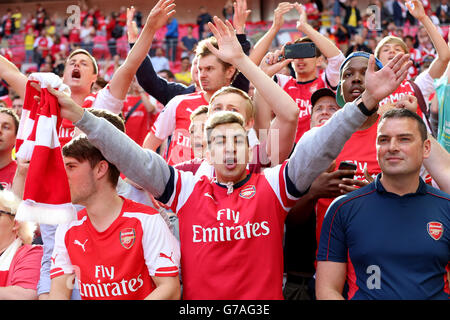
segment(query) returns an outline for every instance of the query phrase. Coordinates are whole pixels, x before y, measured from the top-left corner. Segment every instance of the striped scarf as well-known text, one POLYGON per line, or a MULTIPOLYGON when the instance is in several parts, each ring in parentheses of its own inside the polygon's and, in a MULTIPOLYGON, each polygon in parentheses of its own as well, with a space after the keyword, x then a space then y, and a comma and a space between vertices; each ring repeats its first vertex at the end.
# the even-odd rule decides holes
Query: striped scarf
POLYGON ((58 137, 58 130, 61 124, 60 109, 57 99, 47 89, 48 85, 56 89, 71 94, 68 86, 62 83, 61 79, 53 73, 33 73, 29 78, 26 88, 22 117, 19 126, 16 149, 18 149, 17 158, 30 161, 29 167, 26 179, 23 200, 19 206, 15 219, 21 221, 34 221, 38 223, 52 224, 66 223, 76 218, 76 211, 71 203, 70 190, 62 156, 61 148, 58 137), (41 88, 40 92, 31 86, 31 82, 38 82, 41 88), (40 97, 39 103, 34 99, 36 95, 40 97))

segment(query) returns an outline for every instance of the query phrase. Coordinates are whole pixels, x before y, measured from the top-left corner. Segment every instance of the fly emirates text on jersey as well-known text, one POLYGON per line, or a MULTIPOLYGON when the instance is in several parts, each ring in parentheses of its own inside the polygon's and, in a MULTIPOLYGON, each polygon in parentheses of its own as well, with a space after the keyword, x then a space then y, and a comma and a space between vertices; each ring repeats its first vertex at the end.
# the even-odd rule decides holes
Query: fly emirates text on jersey
POLYGON ((219 242, 239 240, 245 240, 254 237, 267 236, 270 232, 270 230, 268 221, 254 222, 253 223, 249 221, 242 225, 239 224, 239 212, 228 208, 222 209, 217 212, 217 226, 213 227, 204 227, 200 225, 193 225, 193 243, 204 242, 219 242), (226 226, 224 222, 230 221, 235 224, 231 226, 226 226))

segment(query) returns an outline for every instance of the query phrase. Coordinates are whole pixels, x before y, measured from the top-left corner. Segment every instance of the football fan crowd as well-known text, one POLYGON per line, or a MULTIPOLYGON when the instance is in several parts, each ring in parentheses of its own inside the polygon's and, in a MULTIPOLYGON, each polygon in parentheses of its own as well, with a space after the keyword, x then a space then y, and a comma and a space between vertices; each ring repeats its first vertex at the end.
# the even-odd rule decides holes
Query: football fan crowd
POLYGON ((21 299, 126 300, 155 299, 212 300, 449 299, 450 259, 450 7, 446 1, 370 0, 374 15, 359 8, 356 0, 279 2, 270 22, 250 23, 247 0, 226 1, 220 17, 209 15, 207 7, 201 7, 195 24, 178 25, 177 0, 159 0, 147 14, 130 5, 108 15, 82 2, 80 27, 74 27, 56 14, 51 17, 40 3, 34 15, 23 16, 19 7, 8 11, 1 19, 0 92, 0 300, 21 299))

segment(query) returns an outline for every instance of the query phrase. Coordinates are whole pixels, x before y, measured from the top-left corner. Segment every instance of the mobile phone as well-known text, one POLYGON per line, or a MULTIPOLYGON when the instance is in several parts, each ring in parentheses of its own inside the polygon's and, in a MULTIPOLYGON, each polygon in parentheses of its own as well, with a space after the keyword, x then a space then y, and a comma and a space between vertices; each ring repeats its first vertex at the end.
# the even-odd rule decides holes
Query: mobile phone
MULTIPOLYGON (((339 166, 338 169, 341 170, 355 170, 357 169, 357 165, 351 162, 343 161, 341 161, 339 166)), ((353 179, 354 177, 354 175, 344 175, 340 177, 342 178, 346 178, 353 179)))
POLYGON ((284 48, 284 56, 286 59, 290 59, 309 58, 316 57, 316 47, 314 43, 310 42, 306 42, 302 43, 298 43, 287 45, 284 48))

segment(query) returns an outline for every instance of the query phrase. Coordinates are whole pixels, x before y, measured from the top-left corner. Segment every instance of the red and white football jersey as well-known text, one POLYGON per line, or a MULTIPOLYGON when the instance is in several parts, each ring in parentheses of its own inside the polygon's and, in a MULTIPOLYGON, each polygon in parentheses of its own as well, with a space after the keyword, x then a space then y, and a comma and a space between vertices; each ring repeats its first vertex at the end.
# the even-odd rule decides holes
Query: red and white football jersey
MULTIPOLYGON (((116 114, 120 113, 122 109, 124 101, 116 98, 110 93, 109 86, 107 86, 94 94, 91 94, 86 97, 82 106, 84 108, 91 108, 104 109, 112 112, 116 114)), ((74 135, 75 126, 68 119, 63 119, 62 123, 60 127, 58 135, 61 146, 62 147, 72 139, 74 135)))
POLYGON ((99 232, 94 228, 85 209, 78 212, 78 220, 70 223, 58 226, 55 236, 55 245, 51 260, 51 268, 50 275, 52 279, 65 274, 76 274, 81 297, 88 300, 135 299, 144 299, 155 289, 155 285, 151 277, 173 277, 178 275, 178 270, 180 254, 178 242, 168 228, 164 220, 155 209, 132 201, 125 198, 120 215, 105 231, 99 232))
MULTIPOLYGON (((310 99, 313 93, 319 89, 327 87, 331 87, 327 83, 327 78, 330 85, 335 86, 339 83, 339 68, 341 64, 345 59, 344 54, 339 55, 328 59, 327 69, 316 79, 306 82, 299 82, 293 77, 280 74, 276 75, 278 84, 288 93, 297 104, 299 108, 299 115, 298 124, 295 141, 296 144, 303 134, 310 129, 311 107, 312 107, 310 99)), ((336 88, 330 88, 334 90, 336 88)))
MULTIPOLYGON (((379 105, 382 106, 386 104, 393 104, 404 98, 407 95, 417 96, 416 95, 413 88, 411 84, 408 80, 404 80, 396 90, 391 94, 387 97, 380 101, 379 105)), ((430 77, 428 73, 423 73, 418 76, 414 82, 420 89, 425 99, 434 91, 433 81, 431 77, 430 77)), ((424 119, 424 122, 427 123, 425 116, 419 107, 417 109, 417 114, 424 119)), ((425 104, 427 101, 425 100, 425 104)))
MULTIPOLYGON (((125 124, 126 130, 126 134, 131 138, 138 144, 142 146, 142 142, 143 143, 147 134, 150 130, 151 127, 157 118, 158 114, 157 112, 153 113, 149 113, 146 108, 139 95, 127 95, 126 99, 124 102, 122 112, 125 118, 128 118, 125 124), (129 117, 128 114, 135 105, 135 104, 141 101, 139 105, 129 117)), ((151 103, 156 106, 158 102, 151 96, 147 95, 151 103)))
POLYGON ((282 289, 283 269, 283 249, 282 245, 285 217, 299 196, 294 185, 287 176, 287 161, 280 165, 267 169, 261 174, 250 174, 242 182, 235 184, 231 194, 226 186, 219 184, 205 176, 198 178, 189 173, 176 170, 171 167, 171 177, 164 193, 158 200, 168 204, 179 216, 180 240, 182 252, 181 267, 183 271, 183 299, 283 299, 282 289))
POLYGON ((310 99, 312 94, 319 89, 326 87, 325 81, 320 77, 308 82, 298 82, 295 78, 279 74, 277 73, 278 83, 294 100, 297 104, 299 108, 299 116, 297 129, 296 134, 295 142, 297 143, 303 134, 310 129, 311 107, 311 103, 310 99))
POLYGON ((193 154, 190 143, 189 127, 191 122, 190 119, 190 114, 197 108, 202 105, 208 105, 203 92, 195 92, 195 93, 177 96, 168 102, 166 106, 159 115, 152 127, 151 131, 158 139, 165 140, 168 136, 172 135, 172 139, 169 147, 167 161, 169 165, 173 165, 193 159, 193 154))
POLYGON ((14 177, 16 172, 17 166, 17 162, 13 159, 9 164, 4 167, 0 169, 0 186, 1 184, 4 189, 10 189, 12 185, 14 177))

